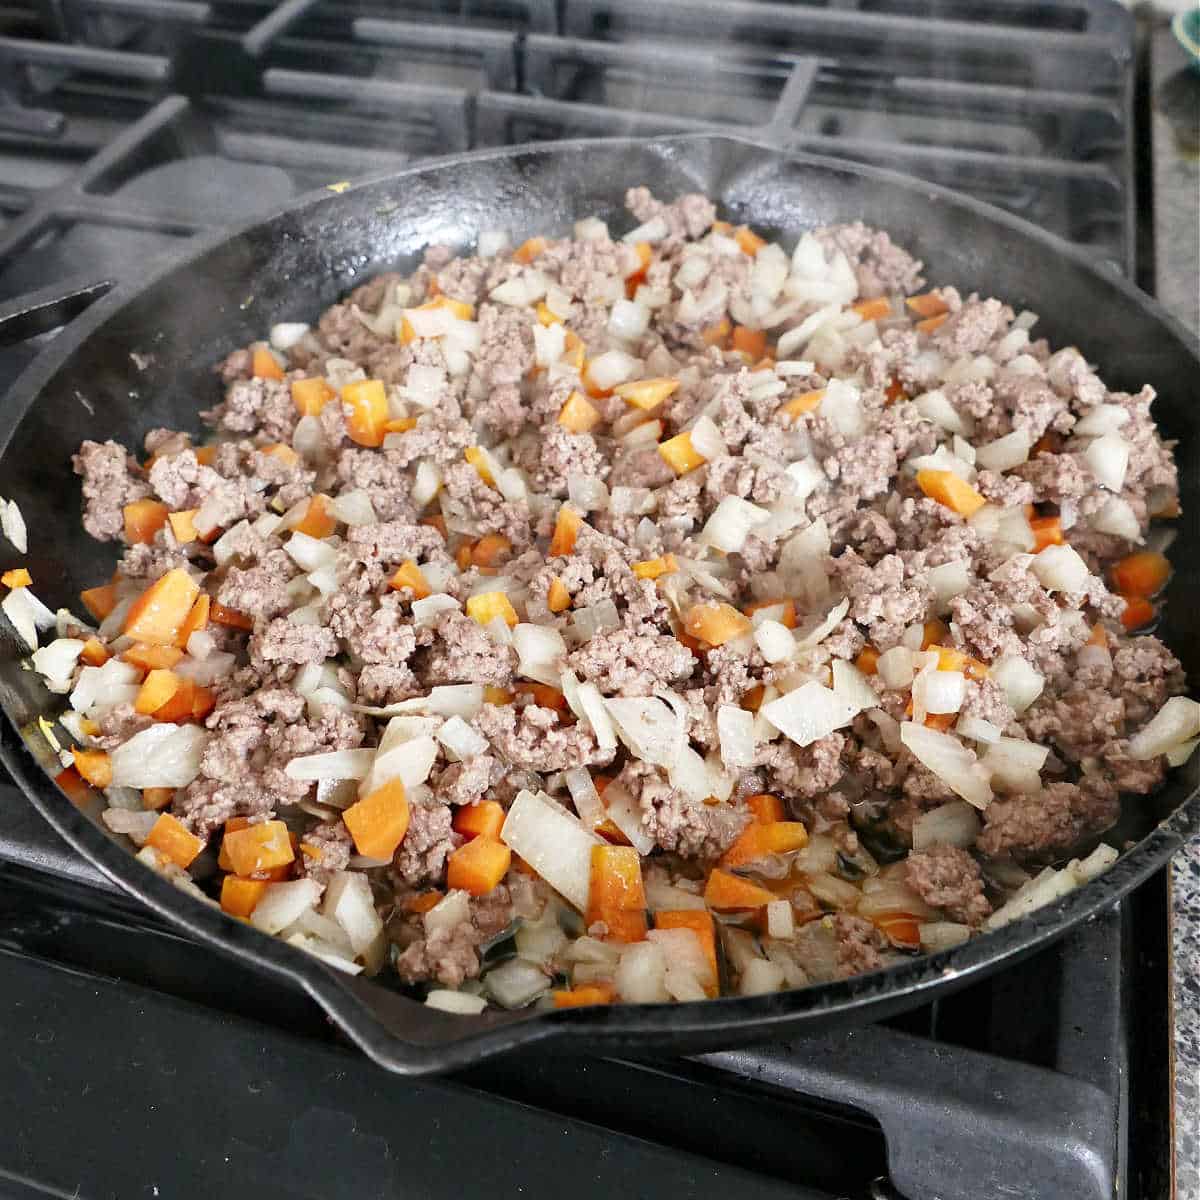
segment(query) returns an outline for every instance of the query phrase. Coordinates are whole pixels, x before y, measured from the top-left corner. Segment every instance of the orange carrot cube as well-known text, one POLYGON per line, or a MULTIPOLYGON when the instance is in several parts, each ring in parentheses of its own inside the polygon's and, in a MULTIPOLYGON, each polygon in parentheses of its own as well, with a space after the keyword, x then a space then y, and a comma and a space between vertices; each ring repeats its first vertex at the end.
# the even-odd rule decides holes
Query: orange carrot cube
POLYGON ((137 641, 170 645, 174 643, 199 593, 199 586, 184 569, 176 567, 149 585, 131 606, 126 616, 123 632, 137 641))
POLYGON ((210 596, 202 592, 197 598, 182 625, 175 643, 177 647, 186 648, 188 638, 193 633, 204 629, 208 621, 212 602, 210 596))
POLYGON ((494 685, 484 685, 484 702, 497 706, 504 706, 511 705, 514 701, 514 696, 512 692, 494 685))
POLYGON ((186 829, 178 819, 167 813, 161 813, 146 840, 146 844, 157 850, 181 868, 187 868, 204 848, 205 843, 186 829))
POLYGON ((851 310, 859 315, 864 322, 888 317, 891 313, 891 303, 885 296, 862 301, 852 306, 851 310))
POLYGON ((227 627, 245 630, 253 629, 253 618, 249 615, 223 605, 214 600, 210 604, 209 615, 213 622, 227 627))
POLYGON ((7 570, 0 577, 0 583, 9 588, 13 589, 30 586, 32 582, 31 576, 28 570, 24 567, 7 570))
POLYGON ((511 556, 512 544, 508 538, 498 533, 488 533, 479 538, 471 549, 471 563, 478 567, 497 567, 511 556))
POLYGON ((422 914, 436 906, 444 897, 444 893, 436 889, 433 889, 410 896, 402 903, 402 908, 407 912, 422 914))
POLYGON ((183 651, 176 646, 144 643, 135 643, 120 654, 121 659, 145 671, 173 668, 183 656, 183 651))
POLYGON ((269 348, 263 345, 256 345, 252 351, 252 373, 255 377, 276 380, 282 380, 284 376, 283 369, 269 348))
POLYGON ((766 824, 783 821, 785 815, 783 803, 780 797, 767 793, 758 793, 747 798, 746 803, 757 823, 766 824))
POLYGON ((748 360, 752 362, 762 358, 766 351, 767 345, 767 336, 764 330, 754 330, 738 325, 733 327, 731 342, 734 349, 747 356, 748 360))
POLYGON ((485 625, 499 616, 511 627, 518 623, 518 617, 506 594, 500 590, 473 595, 466 600, 466 613, 480 624, 485 625))
POLYGON ((118 604, 116 584, 108 584, 81 591, 80 596, 81 602, 95 620, 101 621, 109 615, 118 604))
POLYGON ((578 371, 583 370, 586 354, 586 346, 580 338, 572 330, 567 330, 565 337, 565 350, 561 361, 578 371))
POLYGON ((158 811, 167 807, 172 801, 176 790, 169 787, 144 788, 142 792, 143 809, 150 811, 158 811))
POLYGON ((495 480, 490 468, 488 461, 480 447, 468 447, 464 452, 464 456, 467 462, 474 466, 484 483, 491 487, 495 487, 495 480))
POLYGON ((730 333, 731 327, 727 318, 722 318, 720 321, 702 330, 702 337, 706 345, 721 345, 730 333))
POLYGON ((719 646, 750 631, 751 621, 731 605, 724 603, 706 602, 692 606, 684 617, 684 629, 689 635, 711 646, 719 646))
POLYGON ((407 589, 412 593, 414 599, 423 599, 432 594, 427 580, 413 559, 408 559, 399 567, 390 579, 388 584, 389 588, 397 591, 407 589))
POLYGON ((246 877, 286 865, 294 861, 294 853, 287 827, 281 820, 269 820, 226 832, 222 847, 236 875, 246 877))
POLYGON ((806 392, 792 398, 783 404, 778 411, 783 413, 794 420, 804 413, 812 412, 818 408, 824 398, 825 392, 824 388, 806 392))
POLYGON ((676 572, 678 568, 678 563, 673 554, 667 554, 653 559, 636 562, 631 566, 637 578, 655 580, 662 576, 676 572))
POLYGON ((601 421, 601 414, 579 390, 572 390, 559 414, 558 423, 570 432, 578 434, 589 432, 601 421))
POLYGON ((753 232, 748 226, 743 225, 736 228, 733 235, 735 240, 744 253, 753 257, 767 244, 764 238, 753 232))
POLYGON ((686 431, 658 444, 657 448, 664 461, 670 466, 677 476, 682 476, 705 464, 707 460, 694 448, 690 432, 686 431))
POLYGON ((1034 552, 1038 552, 1050 545, 1064 545, 1065 541, 1061 526, 1061 519, 1055 515, 1051 517, 1035 517, 1029 521, 1035 540, 1034 552))
POLYGON ((878 668, 879 652, 874 646, 866 645, 855 661, 855 665, 859 671, 868 676, 877 674, 878 668))
POLYGON ((487 837, 498 840, 506 815, 505 810, 497 801, 484 800, 457 808, 452 822, 453 830, 466 837, 487 837))
POLYGON ((1156 610, 1151 601, 1142 596, 1124 596, 1126 606, 1121 615, 1120 619, 1124 628, 1131 631, 1142 627, 1154 620, 1156 610))
POLYGON ((916 323, 915 328, 919 333, 926 334, 931 334, 943 325, 948 318, 948 314, 944 313, 920 321, 916 323))
POLYGON ((111 785, 113 775, 111 761, 108 752, 101 750, 75 749, 73 753, 73 765, 81 777, 94 787, 105 788, 111 785))
POLYGON ((602 983, 593 983, 569 989, 556 989, 552 993, 555 1008, 560 1009, 613 1004, 616 996, 615 989, 612 985, 602 983))
POLYGON ((936 619, 925 622, 923 628, 922 651, 944 644, 950 635, 950 630, 945 623, 936 619))
POLYGON ((763 907, 776 899, 774 894, 758 884, 715 867, 710 873, 704 892, 705 903, 715 911, 730 912, 751 910, 763 907))
POLYGON ((1129 555, 1119 561, 1111 568, 1110 575, 1115 590, 1127 597, 1151 597, 1158 593, 1166 584, 1171 572, 1170 564, 1164 555, 1156 551, 1140 551, 1129 555))
POLYGON ((555 324, 563 324, 563 319, 552 311, 544 301, 539 301, 536 309, 536 313, 539 323, 544 327, 548 327, 555 324))
POLYGON ((97 637, 89 637, 85 642, 81 655, 82 661, 91 666, 102 666, 110 656, 102 642, 97 637))
POLYGON ((177 542, 183 546, 198 539, 198 534, 193 521, 199 509, 190 509, 169 513, 167 518, 177 542))
POLYGON ((569 555, 574 552, 579 530, 583 523, 581 515, 568 505, 564 504, 559 509, 549 549, 550 557, 569 555))
POLYGON ((347 411, 346 427, 348 436, 357 444, 366 447, 380 447, 386 434, 385 426, 388 419, 388 405, 385 385, 381 380, 369 379, 346 384, 341 390, 341 400, 347 411))
POLYGON ((750 823, 720 859, 721 866, 734 867, 742 866, 773 854, 781 854, 804 848, 808 841, 807 831, 803 823, 788 821, 774 821, 766 824, 750 823))
POLYGON ((651 411, 658 408, 663 402, 678 390, 680 383, 679 379, 668 377, 658 377, 622 383, 614 389, 614 393, 632 406, 644 411, 651 411))
POLYGON ((195 683, 188 677, 177 677, 178 687, 152 714, 156 721, 165 722, 179 722, 191 720, 193 715, 195 683))
POLYGON ((953 471, 924 469, 917 472, 916 482, 925 495, 948 507, 967 519, 986 504, 986 498, 953 471))
POLYGON ((927 293, 907 298, 905 302, 907 308, 915 315, 922 318, 931 318, 948 313, 948 306, 941 296, 934 292, 927 293))
POLYGON ((244 879, 228 874, 222 881, 220 904, 223 911, 230 915, 243 919, 249 919, 270 883, 266 880, 244 879))
POLYGON ((533 237, 521 244, 513 253, 512 257, 515 262, 526 265, 531 263, 546 250, 547 240, 543 237, 533 237))
POLYGON ((317 539, 323 539, 334 533, 338 521, 329 511, 329 498, 321 493, 311 496, 303 518, 295 528, 296 531, 317 539))
POLYGON ((301 416, 317 416, 326 403, 333 398, 336 394, 323 378, 306 378, 293 380, 290 387, 292 399, 301 416))
POLYGON ((343 820, 353 839, 359 853, 367 857, 382 860, 390 860, 408 830, 410 811, 403 785, 398 778, 389 781, 344 811, 343 820))
POLYGON ((478 836, 468 841, 450 854, 447 861, 446 883, 449 888, 463 890, 474 896, 482 896, 488 894, 503 880, 511 864, 511 850, 499 840, 488 837, 478 836))
POLYGON ((125 540, 131 544, 151 544, 157 531, 167 522, 168 510, 164 504, 150 499, 141 499, 124 506, 123 511, 125 540))
POLYGON ((181 684, 181 678, 168 669, 156 669, 150 671, 140 688, 134 704, 135 711, 143 715, 153 715, 175 695, 181 684))
POLYGON ((587 927, 601 921, 608 929, 603 936, 605 941, 632 942, 643 940, 647 933, 646 902, 639 854, 632 846, 610 845, 597 845, 592 848, 588 898, 585 920, 587 927))
POLYGON ((571 605, 571 598, 568 588, 556 577, 550 581, 547 593, 547 606, 552 613, 559 613, 566 610, 571 605))

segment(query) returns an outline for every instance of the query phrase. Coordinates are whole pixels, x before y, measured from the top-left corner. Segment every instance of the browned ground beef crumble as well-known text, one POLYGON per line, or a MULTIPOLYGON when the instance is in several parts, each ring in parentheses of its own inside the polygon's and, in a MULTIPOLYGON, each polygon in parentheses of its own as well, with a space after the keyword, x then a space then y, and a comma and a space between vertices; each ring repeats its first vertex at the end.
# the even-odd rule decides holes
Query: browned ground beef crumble
MULTIPOLYGON (((1178 661, 1153 635, 1129 636, 1105 570, 1137 545, 1096 519, 1107 499, 1074 426, 1103 405, 1119 408, 1130 458, 1119 496, 1144 535, 1153 515, 1175 512, 1176 467, 1151 418, 1152 391, 1111 394, 1077 351, 1052 352, 1004 302, 942 287, 928 294, 947 317, 920 325, 903 300, 923 287, 922 265, 882 233, 857 224, 815 231, 815 246, 850 270, 834 307, 885 297, 883 314, 820 333, 784 358, 806 363, 777 376, 770 355, 826 301, 761 290, 770 255, 745 253, 701 195, 665 204, 636 187, 626 201, 636 222, 661 222, 648 259, 602 230, 487 259, 432 246, 413 275, 385 274, 360 287, 279 354, 281 379, 254 377, 251 349, 234 350, 216 369, 223 397, 204 415, 218 446, 199 455, 190 435, 155 429, 145 437, 148 464, 114 442, 85 442, 76 457, 87 531, 100 540, 124 541, 124 506, 146 498, 208 514, 223 532, 219 564, 208 541, 178 543, 169 524, 121 557, 122 596, 183 565, 217 602, 246 616, 249 629, 209 624, 215 650, 237 656, 220 680, 197 777, 176 791, 168 809, 194 834, 215 844, 228 819, 282 817, 315 850, 291 869, 323 886, 347 868, 367 870, 400 978, 455 988, 479 975, 487 944, 518 917, 534 923, 554 893, 517 864, 451 928, 428 928, 414 899, 445 887, 446 858, 464 842, 451 823, 459 807, 543 789, 573 813, 561 773, 581 766, 630 793, 652 851, 643 861, 647 884, 695 899, 710 868, 752 821, 746 798, 771 792, 810 835, 807 850, 736 868, 791 900, 796 933, 784 946, 746 913, 719 917, 729 987, 745 973, 727 938, 748 931, 783 986, 871 970, 916 947, 912 929, 855 912, 863 879, 891 888, 912 918, 977 928, 1007 897, 999 881, 1057 861, 1116 821, 1119 792, 1148 793, 1162 781, 1166 760, 1130 758, 1127 740, 1185 683, 1178 661), (945 621, 935 639, 988 667, 1012 657, 1036 670, 1043 686, 1020 713, 993 677, 968 678, 961 713, 1050 750, 1035 786, 996 788, 971 842, 911 848, 915 823, 959 797, 894 735, 910 711, 910 689, 867 674, 877 706, 802 746, 757 719, 754 761, 737 770, 725 798, 705 803, 675 786, 664 769, 600 744, 590 723, 521 685, 518 652, 462 610, 493 575, 525 620, 562 631, 568 650, 559 665, 607 697, 677 696, 693 749, 720 765, 719 706, 755 707, 864 653, 920 647, 925 622, 945 621), (410 795, 410 826, 390 865, 356 864, 354 843, 326 789, 285 773, 295 757, 377 745, 388 718, 362 712, 457 683, 510 690, 505 703, 485 702, 469 722, 488 749, 459 763, 441 745, 427 781, 410 795), (993 514, 1053 516, 1089 568, 1078 591, 1049 590, 1034 572, 1032 551, 923 493, 909 460, 938 453, 956 458, 993 514), (631 405, 592 386, 596 423, 585 431, 559 422, 565 402, 589 383, 562 360, 548 370, 536 360, 546 313, 583 341, 589 363, 610 349, 634 356, 637 376, 675 378, 679 386, 654 412, 659 436, 628 444, 631 405), (849 608, 824 639, 774 663, 750 635, 713 647, 684 634, 684 618, 694 604, 792 601, 801 633, 844 599, 849 608), (316 495, 368 497, 376 523, 336 527, 336 592, 316 593, 285 548, 289 533, 260 520, 316 495), (376 447, 360 446, 337 398, 301 423, 291 383, 315 378, 383 380, 392 418, 411 418, 376 447), (402 343, 392 332, 401 313, 440 296, 472 305, 476 347, 464 356, 436 337, 402 343), (700 532, 727 496, 794 516, 752 532, 730 553, 707 552, 700 532), (678 477, 655 447, 699 419, 714 427, 727 451, 678 477), (583 481, 607 485, 568 555, 548 555, 557 512, 583 481), (436 580, 449 609, 414 621, 412 591, 389 589, 389 577, 409 559, 436 580), (654 303, 645 332, 620 340, 609 329, 609 310, 639 283, 654 303), (971 450, 1023 430, 1033 451, 1010 469, 974 468, 971 450), (793 418, 786 406, 838 380, 853 385, 857 418, 846 423, 825 399, 793 418), (463 454, 481 443, 528 485, 502 494, 463 454), (729 328, 752 326, 774 309, 762 362, 731 344, 729 328), (494 289, 539 272, 543 305, 499 302, 494 289), (967 584, 942 603, 926 572, 963 563, 967 584), (332 701, 297 692, 298 672, 324 664, 332 701), (573 613, 603 605, 611 619, 589 639, 573 635, 573 613), (656 579, 638 577, 632 565, 672 554, 678 568, 656 579), (822 533, 799 575, 789 547, 806 530, 822 533), (817 473, 805 500, 790 464, 807 460, 817 473), (676 273, 704 250, 709 256, 685 293, 676 273), (501 548, 494 559, 472 561, 486 534, 501 548), (317 618, 298 624, 289 614, 305 605, 317 618), (552 612, 552 584, 570 598, 552 612), (284 442, 299 456, 262 452, 284 442), (431 477, 437 494, 413 499, 431 477)), ((125 702, 100 713, 92 744, 111 751, 152 723, 125 702)), ((574 983, 605 980, 600 968, 573 974, 574 983)), ((560 956, 545 974, 573 972, 560 956)))

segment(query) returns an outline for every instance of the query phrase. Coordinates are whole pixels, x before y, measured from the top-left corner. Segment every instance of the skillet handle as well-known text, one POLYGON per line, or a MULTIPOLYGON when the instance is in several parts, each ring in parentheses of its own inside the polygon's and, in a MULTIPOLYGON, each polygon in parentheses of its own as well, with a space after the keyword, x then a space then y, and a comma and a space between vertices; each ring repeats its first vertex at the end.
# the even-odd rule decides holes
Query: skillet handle
POLYGON ((78 316, 115 286, 115 280, 76 280, 67 281, 23 295, 0 305, 0 349, 16 345, 65 325, 78 316))

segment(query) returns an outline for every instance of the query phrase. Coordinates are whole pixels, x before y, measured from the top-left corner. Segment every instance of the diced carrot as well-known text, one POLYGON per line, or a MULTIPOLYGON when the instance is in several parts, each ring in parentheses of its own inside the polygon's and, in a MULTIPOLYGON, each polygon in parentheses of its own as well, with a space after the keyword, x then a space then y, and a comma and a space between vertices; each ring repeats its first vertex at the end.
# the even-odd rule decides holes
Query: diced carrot
POLYGON ((783 821, 785 814, 782 799, 778 796, 768 793, 758 793, 747 798, 746 803, 754 817, 755 822, 762 824, 770 824, 776 822, 783 821))
POLYGON ((603 818, 593 827, 593 831, 602 837, 609 843, 616 846, 630 846, 631 844, 626 834, 609 818, 603 818))
POLYGON ((215 459, 218 446, 214 443, 195 448, 194 452, 198 463, 205 466, 211 466, 215 459))
POLYGON ((543 300, 539 302, 536 308, 536 313, 539 323, 545 327, 563 323, 563 318, 554 313, 543 300))
POLYGON ((466 539, 458 545, 455 551, 455 561, 460 571, 466 571, 471 565, 471 556, 474 544, 472 540, 466 539))
POLYGON ((252 352, 252 373, 255 377, 276 380, 281 380, 285 377, 283 370, 276 358, 266 346, 254 346, 252 352))
POLYGON ((907 392, 903 384, 897 378, 892 378, 885 389, 885 404, 889 405, 907 397, 907 392))
POLYGON ((78 772, 74 767, 66 767, 54 777, 54 781, 73 803, 80 807, 90 803, 91 795, 87 785, 78 772))
POLYGON ((31 586, 32 580, 28 569, 23 567, 7 570, 0 577, 0 583, 9 588, 14 589, 31 586))
POLYGON ((614 777, 603 773, 594 773, 592 777, 593 783, 599 795, 603 796, 607 788, 612 782, 614 777))
POLYGON ((958 713, 945 713, 943 714, 927 714, 924 722, 925 726, 940 732, 947 732, 956 724, 958 713))
POLYGON ((311 497, 301 522, 295 526, 295 531, 317 539, 323 539, 333 534, 337 525, 337 520, 329 511, 329 497, 322 494, 316 494, 311 497))
POLYGON ((175 789, 168 787, 143 788, 142 794, 143 808, 149 811, 157 811, 166 808, 171 802, 175 793, 175 789))
POLYGON ((1158 593, 1167 583, 1171 572, 1170 563, 1163 554, 1155 551, 1140 551, 1129 555, 1117 562, 1111 569, 1110 574, 1115 590, 1128 597, 1132 596, 1148 598, 1158 593))
POLYGON ((568 707, 563 692, 547 684, 530 681, 520 681, 515 685, 516 691, 529 693, 537 706, 565 713, 568 707))
POLYGON ((503 535, 498 533, 488 533, 481 537, 474 545, 471 552, 471 560, 474 565, 480 567, 496 567, 511 557, 512 547, 511 541, 503 535))
POLYGON ((460 806, 456 809, 452 824, 453 830, 468 838, 480 836, 498 839, 506 816, 504 808, 495 800, 483 800, 472 804, 460 806))
POLYGON ((635 562, 631 567, 638 578, 653 580, 657 579, 664 575, 675 573, 678 569, 678 563, 673 554, 669 553, 652 559, 635 562))
POLYGON ((287 466, 296 466, 300 461, 300 456, 291 446, 284 443, 273 443, 259 448, 259 453, 278 460, 287 466))
POLYGON ((385 433, 401 433, 410 431, 416 428, 418 423, 416 417, 405 417, 401 418, 390 419, 384 423, 384 427, 385 433))
POLYGON ((120 658, 145 671, 173 668, 183 656, 183 651, 176 646, 142 643, 136 643, 121 653, 120 658))
POLYGON ((986 498, 953 471, 924 469, 917 472, 916 482, 925 495, 946 506, 966 518, 970 517, 986 504, 986 498))
POLYGON ((500 591, 475 594, 466 600, 466 613, 483 626, 498 617, 502 618, 510 628, 518 624, 518 617, 506 594, 500 591))
POLYGON ((1108 634, 1106 629, 1101 623, 1097 622, 1092 628, 1088 640, 1088 644, 1104 647, 1108 647, 1109 641, 1108 634))
POLYGON ((650 243, 643 241, 639 241, 633 244, 638 257, 639 265, 632 275, 627 278, 630 280, 643 280, 653 257, 653 249, 650 243))
POLYGON ((205 843, 186 829, 178 819, 167 813, 161 813, 151 830, 145 843, 163 854, 178 866, 186 869, 204 848, 205 843))
POLYGON ((177 542, 183 546, 198 539, 198 534, 193 521, 199 509, 188 509, 169 513, 168 518, 171 528, 177 542))
POLYGON ((81 602, 95 620, 101 621, 109 615, 117 605, 117 590, 116 585, 111 583, 82 591, 80 595, 81 602))
POLYGON ((1031 459, 1041 454, 1056 454, 1061 452, 1064 444, 1061 435, 1051 431, 1042 435, 1033 445, 1030 452, 1031 459))
POLYGON ((574 369, 578 371, 583 369, 586 355, 586 346, 574 331, 568 329, 565 335, 565 349, 561 361, 574 369))
POLYGON ((336 394, 323 378, 306 378, 293 380, 290 387, 293 403, 301 416, 317 416, 326 403, 333 398, 336 394))
POLYGON ((292 863, 295 856, 286 824, 279 820, 269 820, 256 824, 251 824, 239 829, 226 832, 223 843, 223 848, 235 874, 244 878, 292 863))
POLYGON ((105 788, 111 785, 113 775, 111 761, 108 752, 101 750, 75 749, 73 753, 73 765, 81 777, 94 787, 105 788))
POLYGON ((533 237, 521 244, 513 253, 512 257, 515 262, 526 265, 531 263, 546 250, 547 242, 544 237, 533 237))
POLYGON ((97 637, 89 637, 85 642, 80 658, 87 664, 93 666, 102 666, 110 656, 102 642, 97 637))
POLYGON ((766 240, 754 232, 747 226, 743 225, 736 228, 733 235, 735 240, 744 253, 753 257, 767 244, 766 240))
POLYGON ((201 720, 212 712, 215 707, 216 701, 215 693, 205 685, 194 684, 192 691, 192 704, 191 715, 193 720, 201 720))
POLYGON ((249 615, 223 605, 213 599, 210 604, 210 619, 215 623, 231 628, 246 630, 253 630, 253 618, 249 615))
POLYGON ((432 594, 427 580, 414 560, 408 559, 398 568, 390 579, 388 585, 393 590, 401 590, 408 589, 412 594, 414 599, 423 599, 432 594))
POLYGON ((600 422, 601 414, 579 390, 572 390, 559 414, 558 423, 570 432, 580 434, 588 432, 600 422))
POLYGON ((554 577, 550 582, 547 593, 547 606, 552 613, 559 613, 566 610, 571 605, 571 597, 569 591, 558 577, 554 577))
POLYGON ((899 913, 883 913, 874 918, 873 923, 896 946, 908 949, 918 949, 920 945, 919 919, 911 914, 899 913))
POLYGON ((220 904, 223 911, 230 915, 244 919, 249 919, 270 883, 266 880, 244 879, 228 874, 222 881, 220 904))
POLYGON ((891 303, 886 297, 879 297, 859 302, 852 306, 851 310, 859 315, 864 322, 888 317, 891 313, 891 303))
POLYGON ((556 989, 552 993, 555 1009, 561 1009, 613 1004, 616 996, 615 988, 609 984, 599 982, 579 986, 571 989, 556 989))
POLYGON ((820 406, 825 394, 824 388, 806 392, 792 398, 786 402, 777 410, 794 419, 805 413, 814 411, 820 406))
POLYGON ((166 669, 154 669, 149 672, 140 688, 134 704, 135 711, 143 715, 152 715, 172 698, 180 687, 180 677, 166 669))
POLYGON ((407 897, 402 905, 403 910, 411 913, 422 914, 429 911, 439 903, 444 897, 444 893, 437 889, 432 889, 407 897))
POLYGON ((390 860, 408 830, 410 811, 403 785, 396 777, 343 811, 343 820, 353 839, 359 853, 370 858, 390 860))
POLYGON ((744 607, 742 611, 746 616, 751 617, 761 609, 783 605, 783 611, 777 618, 779 622, 789 629, 796 628, 797 621, 794 601, 787 599, 770 599, 752 602, 744 607))
POLYGON ((386 434, 385 425, 388 419, 388 405, 385 386, 381 380, 369 379, 346 384, 341 390, 341 401, 349 410, 346 421, 347 434, 356 444, 367 447, 381 446, 386 434))
POLYGON ((725 867, 742 866, 773 854, 782 854, 803 848, 808 842, 807 830, 801 822, 776 821, 766 824, 752 823, 748 825, 720 859, 720 864, 725 867))
POLYGON ((707 602, 694 605, 687 611, 684 620, 684 627, 687 633, 711 646, 719 646, 748 632, 751 628, 751 621, 732 606, 726 603, 707 602))
POLYGON ((1035 540, 1034 552, 1038 552, 1050 545, 1065 545, 1061 524, 1061 519, 1057 516, 1035 517, 1029 521, 1035 540))
POLYGON ((1135 630, 1148 624, 1155 618, 1155 607, 1148 598, 1137 596, 1124 596, 1126 605, 1121 615, 1121 623, 1128 630, 1135 630))
POLYGON ((939 315, 917 322, 915 326, 916 331, 922 334, 931 334, 943 325, 949 316, 944 313, 939 315))
POLYGON ((757 712, 763 703, 766 689, 764 685, 758 684, 753 687, 743 694, 739 706, 748 711, 757 712))
POLYGON ((646 903, 639 853, 632 846, 599 845, 592 847, 589 889, 585 920, 587 927, 602 921, 608 928, 603 937, 605 941, 632 942, 643 940, 647 932, 646 903))
POLYGON ((188 677, 177 677, 177 688, 151 715, 159 722, 179 722, 191 720, 193 716, 195 683, 188 677))
POLYGON ((224 838, 234 831, 247 828, 249 824, 249 818, 242 816, 237 816, 226 819, 223 829, 223 839, 218 854, 218 865, 221 870, 232 871, 232 864, 225 846, 224 838))
POLYGON ((508 846, 493 838, 479 836, 469 840, 450 854, 447 861, 446 881, 448 888, 463 890, 474 896, 483 896, 489 893, 503 880, 511 864, 511 852, 508 846))
MULTIPOLYGON (((448 311, 459 320, 471 320, 474 315, 474 306, 466 302, 455 300, 441 294, 409 311, 414 312, 448 311)), ((418 335, 416 328, 406 313, 401 318, 398 330, 398 340, 403 344, 409 344, 426 335, 418 335)))
POLYGON ((767 337, 764 330, 752 330, 744 326, 737 325, 733 327, 731 342, 734 349, 748 356, 749 361, 753 361, 762 357, 765 353, 767 346, 767 337))
POLYGON ((613 392, 633 407, 646 411, 657 409, 663 402, 676 392, 680 385, 679 379, 668 377, 658 377, 632 381, 618 385, 613 392))
POLYGON ((473 466, 485 484, 491 487, 495 487, 495 481, 486 458, 480 448, 476 446, 466 448, 464 452, 464 459, 473 466))
POLYGON ((948 306, 941 296, 934 292, 927 293, 907 298, 905 302, 908 310, 920 318, 929 318, 948 313, 948 306))
POLYGON ((494 685, 484 685, 484 702, 497 706, 508 706, 514 702, 514 696, 512 692, 494 685))
POLYGON ((717 220, 713 222, 711 227, 712 231, 720 234, 724 236, 732 236, 734 228, 730 222, 722 220, 717 220))
POLYGON ((713 982, 706 990, 710 996, 716 995, 718 990, 719 970, 716 952, 715 929, 711 913, 700 909, 685 909, 681 910, 666 910, 655 913, 654 924, 656 929, 689 929, 697 935, 712 971, 713 982))
POLYGON ((208 622, 212 603, 211 598, 207 593, 201 593, 197 598, 181 627, 175 645, 186 649, 187 642, 192 633, 203 630, 208 622))
POLYGON ((664 461, 670 466, 677 476, 682 476, 705 464, 707 460, 694 448, 690 431, 685 431, 666 441, 659 443, 657 448, 664 461))
POLYGON ((859 671, 868 676, 876 674, 878 667, 879 652, 874 646, 866 645, 854 662, 859 671))
MULTIPOLYGON (((931 641, 929 648, 936 649, 939 657, 937 669, 941 671, 958 671, 977 681, 987 678, 989 671, 987 664, 956 649, 940 645, 931 641)), ((927 632, 936 635, 938 631, 929 629, 927 624, 927 632)))
POLYGON ((140 499, 124 506, 123 512, 125 540, 131 544, 151 544, 157 531, 167 522, 168 512, 166 505, 150 499, 140 499))
POLYGON ((934 619, 924 623, 922 645, 923 651, 942 644, 949 635, 949 628, 942 621, 934 619))
POLYGON ((565 503, 559 509, 549 549, 550 557, 569 555, 574 552, 579 530, 583 523, 581 516, 577 511, 565 503))
POLYGON ((713 910, 723 912, 742 911, 760 908, 776 899, 773 893, 751 881, 715 867, 710 873, 704 892, 705 903, 713 910))
POLYGON ((199 586, 183 568, 177 567, 167 572, 147 587, 131 606, 125 618, 123 632, 137 641, 170 645, 174 643, 199 593, 199 586))
POLYGON ((441 536, 444 541, 448 541, 448 532, 444 516, 439 513, 421 519, 418 523, 419 525, 434 528, 441 536))
POLYGON ((730 323, 727 318, 723 318, 718 322, 702 330, 702 337, 706 345, 718 345, 724 342, 730 333, 731 329, 730 323))

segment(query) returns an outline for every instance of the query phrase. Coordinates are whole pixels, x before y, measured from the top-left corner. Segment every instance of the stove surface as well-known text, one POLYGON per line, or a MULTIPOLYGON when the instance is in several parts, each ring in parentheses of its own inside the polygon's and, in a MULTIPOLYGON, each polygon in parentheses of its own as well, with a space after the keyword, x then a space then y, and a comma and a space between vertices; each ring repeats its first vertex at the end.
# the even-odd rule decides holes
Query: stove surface
MULTIPOLYGON (((12 1053, 0 1058, 0 1096, 20 1097, 0 1131, 0 1194, 16 1196, 386 1196, 611 1194, 764 1197, 1093 1197, 1166 1195, 1166 919, 1162 878, 1061 944, 992 979, 882 1025, 686 1060, 504 1059, 444 1081, 395 1080, 343 1044, 311 1003, 180 937, 125 899, 59 841, 13 788, 0 790, 0 1008, 12 1053)), ((9 69, 0 87, 0 304, 23 312, 20 344, 0 350, 0 387, 95 293, 83 285, 122 278, 202 229, 248 218, 308 189, 448 150, 551 137, 728 128, 779 144, 890 166, 962 189, 1044 225, 1129 273, 1137 263, 1132 27, 1125 11, 1106 0, 993 0, 984 14, 967 0, 873 0, 804 4, 701 0, 407 0, 403 3, 230 0, 65 0, 30 6, 0 8, 0 53, 9 69)))

